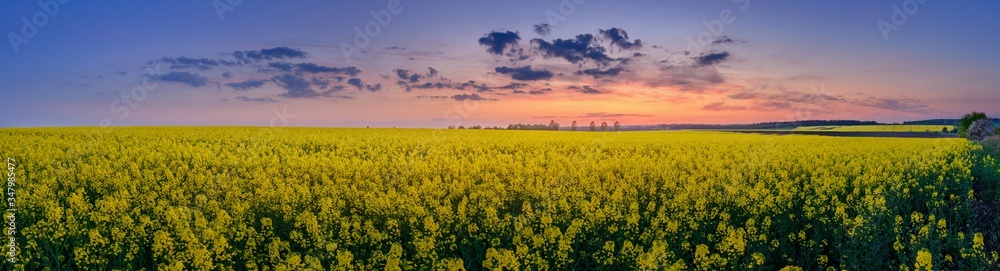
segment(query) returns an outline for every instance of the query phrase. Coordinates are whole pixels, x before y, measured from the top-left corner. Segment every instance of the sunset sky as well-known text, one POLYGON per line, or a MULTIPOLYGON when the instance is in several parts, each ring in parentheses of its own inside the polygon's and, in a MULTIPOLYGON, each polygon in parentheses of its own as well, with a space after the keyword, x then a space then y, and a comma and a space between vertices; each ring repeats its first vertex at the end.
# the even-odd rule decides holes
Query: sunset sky
POLYGON ((0 29, 8 40, 0 48, 0 100, 3 110, 0 126, 267 125, 316 126, 435 127, 529 123, 618 120, 625 124, 687 123, 739 123, 817 119, 858 119, 884 122, 957 117, 973 109, 1000 116, 1000 1, 772 1, 750 0, 696 1, 611 1, 607 0, 491 1, 372 0, 368 1, 87 1, 0 1, 0 29))

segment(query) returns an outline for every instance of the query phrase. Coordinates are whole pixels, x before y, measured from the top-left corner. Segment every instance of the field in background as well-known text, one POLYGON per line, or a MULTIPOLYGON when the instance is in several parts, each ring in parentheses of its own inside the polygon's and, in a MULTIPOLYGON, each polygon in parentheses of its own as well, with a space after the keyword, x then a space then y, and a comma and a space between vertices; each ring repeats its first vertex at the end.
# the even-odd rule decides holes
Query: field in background
POLYGON ((941 133, 943 129, 947 129, 949 132, 956 127, 949 125, 859 125, 857 126, 811 126, 797 127, 792 131, 812 131, 835 132, 922 132, 941 133))
POLYGON ((19 252, 17 269, 261 269, 358 269, 362 270, 457 269, 627 269, 773 270, 791 266, 807 269, 988 269, 999 257, 989 246, 992 237, 974 208, 980 197, 995 197, 996 191, 973 191, 998 173, 995 160, 974 155, 981 147, 960 139, 924 139, 781 136, 704 132, 635 132, 623 133, 528 131, 281 128, 105 128, 0 129, 0 155, 17 159, 19 252))

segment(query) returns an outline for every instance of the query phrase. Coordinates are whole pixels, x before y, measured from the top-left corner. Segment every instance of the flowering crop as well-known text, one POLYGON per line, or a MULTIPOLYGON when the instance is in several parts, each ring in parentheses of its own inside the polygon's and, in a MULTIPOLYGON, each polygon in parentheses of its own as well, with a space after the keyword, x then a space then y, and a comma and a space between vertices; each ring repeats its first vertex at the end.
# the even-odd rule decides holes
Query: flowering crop
POLYGON ((910 139, 756 135, 698 132, 587 133, 519 131, 276 128, 110 128, 100 133, 85 133, 83 128, 0 129, 0 154, 17 158, 19 252, 16 269, 244 269, 292 270, 309 269, 375 270, 450 269, 696 269, 783 269, 985 269, 997 261, 997 253, 984 248, 984 237, 972 222, 974 145, 961 139, 910 139))

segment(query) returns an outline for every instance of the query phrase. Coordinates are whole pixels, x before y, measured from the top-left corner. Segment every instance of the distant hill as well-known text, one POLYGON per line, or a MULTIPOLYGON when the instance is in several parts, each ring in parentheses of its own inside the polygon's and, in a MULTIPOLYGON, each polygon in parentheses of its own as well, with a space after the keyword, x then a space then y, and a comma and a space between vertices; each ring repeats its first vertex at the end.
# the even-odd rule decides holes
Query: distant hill
POLYGON ((768 122, 745 124, 666 124, 644 125, 623 125, 622 130, 630 131, 647 130, 687 130, 691 129, 706 130, 723 130, 746 129, 792 129, 802 126, 842 126, 865 125, 879 125, 874 121, 842 120, 804 120, 802 121, 776 122, 768 122))

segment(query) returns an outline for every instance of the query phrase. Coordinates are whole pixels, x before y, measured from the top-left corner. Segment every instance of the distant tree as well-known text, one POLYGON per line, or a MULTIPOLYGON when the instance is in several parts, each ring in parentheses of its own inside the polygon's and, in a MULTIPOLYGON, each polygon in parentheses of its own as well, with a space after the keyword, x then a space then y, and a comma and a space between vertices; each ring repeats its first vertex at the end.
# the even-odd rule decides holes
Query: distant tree
POLYGON ((451 125, 447 127, 449 128, 447 129, 455 129, 457 128, 453 125, 451 125))
POLYGON ((947 127, 943 127, 941 133, 948 133, 948 129, 947 127))
POLYGON ((467 129, 463 126, 459 126, 458 129, 467 129))
POLYGON ((594 121, 593 120, 590 124, 590 131, 592 132, 596 131, 596 126, 594 121))
POLYGON ((602 122, 601 127, 601 131, 606 131, 608 130, 608 126, 607 122, 602 122))
POLYGON ((614 123, 613 128, 614 131, 620 131, 621 127, 619 121, 616 120, 614 123))
POLYGON ((479 130, 483 128, 479 125, 477 125, 475 126, 469 127, 469 129, 474 129, 479 130))
POLYGON ((575 121, 573 121, 571 125, 571 131, 577 131, 577 122, 575 121))
POLYGON ((958 127, 958 133, 960 137, 967 137, 967 131, 973 123, 980 119, 988 119, 984 112, 975 112, 964 115, 961 120, 958 127))
POLYGON ((988 118, 981 118, 972 123, 967 130, 966 133, 968 140, 981 141, 987 138, 992 135, 996 130, 992 120, 988 118))
POLYGON ((559 131, 558 130, 560 125, 556 122, 553 120, 551 120, 549 126, 547 127, 551 130, 559 131))

